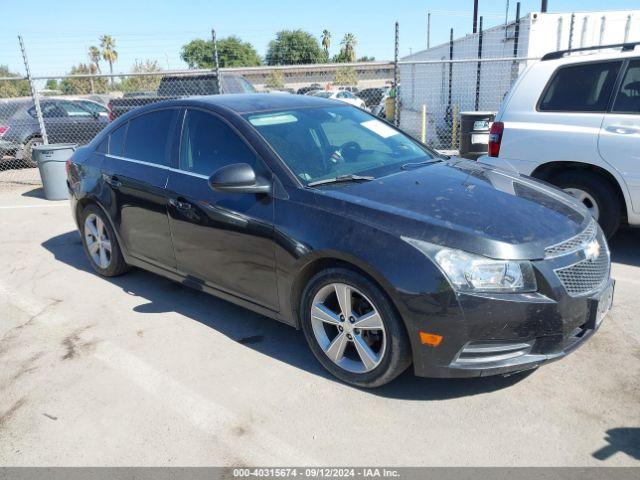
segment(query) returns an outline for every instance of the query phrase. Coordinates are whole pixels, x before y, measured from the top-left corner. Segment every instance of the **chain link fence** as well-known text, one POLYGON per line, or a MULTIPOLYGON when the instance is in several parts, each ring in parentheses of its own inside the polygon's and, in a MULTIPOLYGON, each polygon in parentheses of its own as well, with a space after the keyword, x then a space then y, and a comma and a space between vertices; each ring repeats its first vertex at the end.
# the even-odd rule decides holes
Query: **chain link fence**
MULTIPOLYGON (((534 13, 521 18, 518 7, 514 21, 483 30, 483 20, 480 16, 477 32, 455 39, 451 29, 449 42, 400 58, 400 30, 396 23, 390 46, 395 53, 393 61, 376 61, 201 69, 176 69, 162 68, 158 61, 136 61, 129 73, 101 73, 97 60, 78 64, 65 76, 59 73, 63 66, 46 48, 51 39, 42 40, 32 63, 39 75, 30 75, 26 52, 21 40, 14 46, 23 59, 24 71, 2 77, 9 70, 0 66, 0 187, 7 183, 39 183, 40 179, 31 154, 33 146, 44 142, 86 144, 111 121, 134 108, 166 99, 222 93, 263 92, 270 95, 318 95, 355 105, 398 125, 411 135, 438 150, 457 153, 469 132, 461 128, 471 112, 486 112, 486 118, 478 123, 485 129, 479 148, 486 148, 490 120, 519 75, 543 54, 555 50, 633 40, 638 18, 626 13, 611 17, 580 14, 548 15, 544 21, 534 13), (543 22, 548 30, 539 32, 543 22), (535 38, 533 28, 540 29, 535 38)), ((126 48, 144 55, 151 41, 145 38, 126 48)), ((59 45, 71 50, 73 39, 59 45)), ((103 70, 112 71, 112 65, 103 63, 103 70)), ((175 40, 169 47, 175 50, 175 40)))

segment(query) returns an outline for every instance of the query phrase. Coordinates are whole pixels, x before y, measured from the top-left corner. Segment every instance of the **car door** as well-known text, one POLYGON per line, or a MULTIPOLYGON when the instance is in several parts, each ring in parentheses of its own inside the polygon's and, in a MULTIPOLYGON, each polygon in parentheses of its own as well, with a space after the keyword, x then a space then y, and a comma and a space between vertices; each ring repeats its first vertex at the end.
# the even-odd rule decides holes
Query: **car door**
MULTIPOLYGON (((59 105, 57 101, 51 100, 45 100, 40 104, 43 119, 49 143, 70 143, 70 121, 65 111, 59 105)), ((33 118, 35 123, 38 123, 35 105, 28 110, 29 115, 33 118)), ((39 124, 38 131, 39 133, 39 124)))
POLYGON ((109 149, 102 166, 102 174, 105 187, 109 193, 109 202, 110 213, 121 240, 130 255, 157 266, 174 270, 176 266, 167 213, 168 196, 166 190, 174 131, 179 113, 178 108, 164 108, 139 115, 112 132, 110 136, 109 149))
POLYGON ((623 74, 610 110, 604 117, 599 136, 599 151, 604 160, 615 167, 622 174, 630 193, 634 212, 640 212, 640 59, 634 59, 629 61, 623 74))
POLYGON ((203 282, 210 286, 277 311, 274 230, 273 226, 274 206, 271 197, 263 194, 227 193, 211 190, 208 177, 221 167, 236 163, 249 163, 259 175, 271 179, 271 174, 256 153, 226 121, 211 113, 195 109, 188 109, 183 120, 179 153, 169 177, 168 188, 171 196, 169 210, 177 267, 180 273, 203 282))

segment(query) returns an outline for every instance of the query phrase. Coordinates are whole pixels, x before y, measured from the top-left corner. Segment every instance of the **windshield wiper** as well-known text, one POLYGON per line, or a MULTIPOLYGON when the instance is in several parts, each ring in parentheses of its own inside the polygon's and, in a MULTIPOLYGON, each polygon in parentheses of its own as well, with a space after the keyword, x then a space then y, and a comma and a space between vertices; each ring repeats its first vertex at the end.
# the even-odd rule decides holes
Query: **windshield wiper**
POLYGON ((434 158, 429 160, 418 162, 411 162, 403 164, 400 168, 403 170, 405 170, 411 167, 425 165, 442 161, 443 160, 438 158, 434 158))
POLYGON ((336 183, 351 182, 366 181, 370 181, 375 179, 375 177, 369 176, 365 176, 353 175, 349 174, 347 175, 342 175, 335 177, 316 181, 308 183, 307 186, 309 187, 328 184, 336 183))

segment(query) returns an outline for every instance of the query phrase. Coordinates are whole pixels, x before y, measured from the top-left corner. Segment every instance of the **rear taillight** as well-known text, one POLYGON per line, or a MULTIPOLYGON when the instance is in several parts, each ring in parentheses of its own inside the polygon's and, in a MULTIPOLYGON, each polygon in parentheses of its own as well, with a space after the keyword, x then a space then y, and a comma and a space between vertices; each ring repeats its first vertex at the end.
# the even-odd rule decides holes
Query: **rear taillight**
POLYGON ((113 113, 112 108, 111 102, 109 102, 107 106, 108 110, 108 119, 110 122, 116 119, 113 113))
POLYGON ((5 125, 0 125, 0 137, 2 137, 10 128, 9 126, 5 125))
POLYGON ((498 157, 499 155, 500 149, 504 128, 503 122, 493 122, 490 129, 488 148, 488 153, 490 157, 498 157))
POLYGON ((71 159, 67 159, 66 164, 65 162, 66 172, 67 176, 69 176, 71 171, 72 163, 71 159))

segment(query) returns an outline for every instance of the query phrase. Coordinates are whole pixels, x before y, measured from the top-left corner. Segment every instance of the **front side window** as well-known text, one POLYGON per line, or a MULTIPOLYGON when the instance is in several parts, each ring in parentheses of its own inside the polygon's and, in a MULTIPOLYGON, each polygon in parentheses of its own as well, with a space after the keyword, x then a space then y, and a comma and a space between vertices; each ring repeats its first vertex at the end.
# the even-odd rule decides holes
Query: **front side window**
POLYGON ((620 68, 620 62, 603 62, 566 66, 558 69, 544 92, 539 104, 539 111, 564 112, 605 112, 620 68))
POLYGON ((180 154, 180 169, 190 172, 208 176, 212 175, 215 171, 224 166, 236 163, 246 163, 255 168, 257 163, 256 155, 238 135, 234 132, 232 128, 219 118, 211 114, 197 110, 188 110, 186 116, 183 127, 180 154))
POLYGON ((342 175, 356 175, 381 176, 400 169, 403 164, 425 161, 434 158, 437 154, 380 120, 356 108, 349 106, 299 109, 246 115, 247 120, 251 123, 280 156, 294 174, 305 184, 342 175))
POLYGON ((163 165, 169 165, 172 127, 177 117, 178 109, 163 109, 141 115, 131 120, 128 128, 124 153, 125 157, 154 164, 163 165))
POLYGON ((631 62, 630 61, 628 68, 620 85, 613 108, 613 111, 619 113, 640 113, 640 60, 636 60, 631 62))

